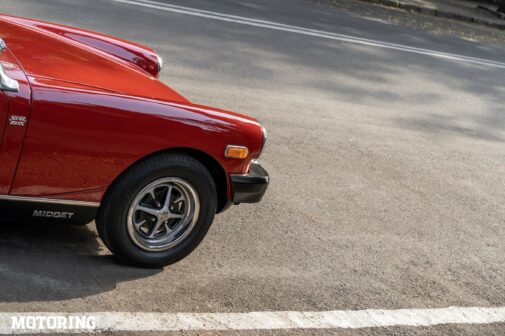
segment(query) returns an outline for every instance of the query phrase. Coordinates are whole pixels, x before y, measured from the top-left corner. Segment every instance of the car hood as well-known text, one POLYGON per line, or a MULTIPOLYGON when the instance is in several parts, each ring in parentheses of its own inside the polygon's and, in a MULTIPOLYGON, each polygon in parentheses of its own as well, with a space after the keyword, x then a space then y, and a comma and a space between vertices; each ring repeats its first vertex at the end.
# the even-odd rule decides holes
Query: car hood
MULTIPOLYGON (((45 23, 10 16, 0 15, 0 36, 14 55, 29 78, 44 78, 57 80, 109 91, 121 94, 167 101, 188 102, 185 98, 156 79, 153 75, 117 55, 112 55, 94 46, 79 42, 54 32, 54 28, 59 26, 52 24, 53 32, 44 28, 45 23)), ((65 30, 67 27, 60 26, 65 30)), ((121 41, 123 45, 127 42, 121 41)))

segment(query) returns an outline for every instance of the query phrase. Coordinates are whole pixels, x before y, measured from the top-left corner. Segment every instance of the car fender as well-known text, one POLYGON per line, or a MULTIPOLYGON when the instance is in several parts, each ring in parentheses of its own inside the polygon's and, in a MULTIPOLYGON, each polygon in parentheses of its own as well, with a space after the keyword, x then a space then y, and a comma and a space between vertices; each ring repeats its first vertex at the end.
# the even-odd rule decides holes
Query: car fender
POLYGON ((248 166, 261 152, 262 142, 261 125, 254 119, 236 114, 196 105, 165 102, 75 87, 48 86, 33 80, 32 110, 24 145, 16 176, 11 191, 13 195, 55 195, 81 192, 82 201, 99 201, 103 193, 95 191, 104 189, 128 167, 142 158, 157 152, 172 148, 191 148, 210 155, 221 165, 226 174, 247 173, 248 166), (248 157, 242 160, 224 158, 224 150, 228 144, 245 146, 250 150, 248 157))

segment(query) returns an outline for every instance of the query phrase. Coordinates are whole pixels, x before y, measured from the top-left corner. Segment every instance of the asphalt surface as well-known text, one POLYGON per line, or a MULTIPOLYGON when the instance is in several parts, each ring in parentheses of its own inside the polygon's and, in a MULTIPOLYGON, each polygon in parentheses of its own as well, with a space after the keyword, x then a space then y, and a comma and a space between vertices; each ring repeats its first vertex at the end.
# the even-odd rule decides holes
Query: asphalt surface
MULTIPOLYGON (((116 262, 99 240, 92 224, 86 227, 5 225, 0 232, 0 311, 48 311, 243 312, 247 311, 428 308, 455 306, 503 306, 505 302, 505 207, 505 114, 502 108, 505 96, 505 69, 472 64, 404 52, 145 8, 104 0, 0 0, 0 12, 82 27, 141 43, 157 50, 166 61, 161 80, 195 102, 253 115, 264 123, 270 135, 261 161, 273 179, 262 204, 237 206, 218 216, 201 246, 185 260, 162 270, 145 270, 127 267, 116 262)), ((505 61, 505 49, 427 33, 344 10, 293 0, 231 1, 165 0, 169 3, 248 17, 489 60, 505 61)), ((233 332, 228 334, 253 335, 337 334, 342 335, 504 335, 505 325, 496 324, 487 326, 463 325, 418 328, 404 327, 362 330, 233 332)))

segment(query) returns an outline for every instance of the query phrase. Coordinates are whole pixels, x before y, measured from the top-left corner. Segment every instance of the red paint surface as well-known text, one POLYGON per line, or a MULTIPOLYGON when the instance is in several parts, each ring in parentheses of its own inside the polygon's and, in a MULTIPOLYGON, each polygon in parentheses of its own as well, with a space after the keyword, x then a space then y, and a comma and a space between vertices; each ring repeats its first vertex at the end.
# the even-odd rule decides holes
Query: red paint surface
MULTIPOLYGON (((118 93, 163 100, 172 101, 187 102, 182 96, 159 81, 150 74, 132 63, 91 46, 80 43, 66 37, 40 28, 40 24, 12 17, 0 16, 0 35, 4 40, 9 48, 19 61, 27 75, 43 78, 57 79, 63 81, 80 84, 86 86, 104 89, 118 93)), ((101 48, 106 50, 105 46, 101 48)))
POLYGON ((262 145, 262 133, 259 123, 254 119, 230 112, 191 104, 177 93, 131 63, 120 60, 101 51, 91 51, 54 33, 22 26, 23 21, 0 17, 0 33, 19 63, 6 50, 0 53, 0 62, 11 77, 20 81, 20 93, 4 93, 11 113, 26 115, 29 119, 27 127, 6 126, 0 150, 3 159, 0 169, 0 193, 27 196, 46 196, 87 201, 99 201, 113 180, 136 161, 150 154, 163 150, 177 148, 189 148, 203 152, 213 157, 227 173, 246 173, 250 162, 259 155, 262 145), (224 154, 225 147, 230 144, 249 147, 250 155, 246 160, 225 159, 224 154), (17 164, 17 169, 14 180, 12 175, 17 164))
POLYGON ((8 16, 1 17, 11 22, 16 23, 34 30, 57 35, 63 37, 67 40, 75 42, 79 44, 83 47, 91 47, 116 57, 124 61, 132 63, 145 71, 149 74, 156 77, 158 74, 158 61, 156 52, 149 48, 130 42, 102 34, 81 29, 34 20, 8 16))

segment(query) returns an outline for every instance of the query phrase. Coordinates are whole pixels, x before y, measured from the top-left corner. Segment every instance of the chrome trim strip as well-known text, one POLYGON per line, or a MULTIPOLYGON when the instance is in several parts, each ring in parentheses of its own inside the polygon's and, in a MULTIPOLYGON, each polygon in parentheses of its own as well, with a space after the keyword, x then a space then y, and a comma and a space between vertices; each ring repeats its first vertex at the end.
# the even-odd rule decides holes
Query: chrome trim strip
POLYGON ((0 195, 0 200, 20 201, 25 202, 48 203, 54 204, 71 205, 81 206, 96 207, 100 206, 100 202, 90 202, 73 200, 53 199, 46 198, 30 197, 19 196, 5 195, 0 195))
POLYGON ((162 57, 157 54, 156 57, 157 55, 157 59, 158 73, 158 77, 163 67, 163 61, 162 57))

